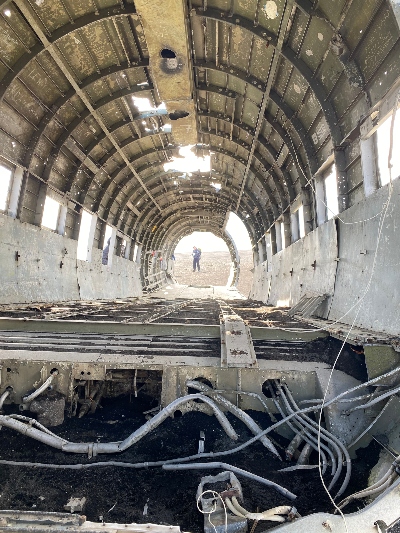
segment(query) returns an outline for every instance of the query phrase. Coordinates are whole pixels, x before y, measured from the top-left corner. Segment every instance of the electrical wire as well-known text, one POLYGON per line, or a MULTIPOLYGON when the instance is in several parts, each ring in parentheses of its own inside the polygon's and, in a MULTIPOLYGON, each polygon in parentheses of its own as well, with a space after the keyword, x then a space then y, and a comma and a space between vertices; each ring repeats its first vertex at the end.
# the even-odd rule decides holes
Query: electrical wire
POLYGON ((214 500, 214 509, 210 511, 203 511, 199 506, 199 502, 203 495, 209 493, 213 494, 214 498, 218 497, 221 500, 223 507, 225 515, 225 533, 227 533, 227 518, 228 514, 227 512, 225 503, 223 499, 220 494, 215 491, 211 490, 206 490, 201 493, 198 497, 196 502, 197 508, 198 509, 200 513, 208 515, 208 519, 214 530, 217 533, 217 530, 215 526, 211 521, 210 517, 212 513, 216 511, 216 503, 214 500))

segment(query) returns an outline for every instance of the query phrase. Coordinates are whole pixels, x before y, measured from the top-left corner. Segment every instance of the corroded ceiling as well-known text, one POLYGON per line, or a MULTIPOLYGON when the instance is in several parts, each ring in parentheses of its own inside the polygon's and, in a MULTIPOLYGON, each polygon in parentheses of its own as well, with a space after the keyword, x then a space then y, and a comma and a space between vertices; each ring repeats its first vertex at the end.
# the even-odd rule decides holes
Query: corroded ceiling
POLYGON ((68 202, 67 235, 76 239, 82 207, 99 216, 95 239, 100 247, 105 222, 152 250, 175 242, 195 229, 210 230, 221 236, 228 211, 236 211, 246 225, 255 244, 282 213, 287 213, 290 205, 300 199, 307 215, 307 231, 315 227, 314 196, 309 181, 329 158, 336 163, 340 210, 360 200, 362 180, 358 138, 360 124, 400 75, 399 28, 389 0, 217 0, 174 1, 184 15, 184 25, 175 31, 185 43, 185 53, 168 56, 165 51, 174 51, 173 24, 162 23, 175 14, 150 13, 152 2, 124 0, 0 0, 0 157, 6 162, 26 168, 19 213, 22 222, 39 223, 44 193, 68 202), (185 132, 198 157, 211 155, 211 172, 164 171, 164 164, 178 155, 185 132), (175 78, 186 72, 185 92, 189 94, 181 119, 174 115, 180 95, 175 78), (149 99, 153 109, 142 111, 133 97, 149 99), (157 58, 155 42, 165 43, 157 58))

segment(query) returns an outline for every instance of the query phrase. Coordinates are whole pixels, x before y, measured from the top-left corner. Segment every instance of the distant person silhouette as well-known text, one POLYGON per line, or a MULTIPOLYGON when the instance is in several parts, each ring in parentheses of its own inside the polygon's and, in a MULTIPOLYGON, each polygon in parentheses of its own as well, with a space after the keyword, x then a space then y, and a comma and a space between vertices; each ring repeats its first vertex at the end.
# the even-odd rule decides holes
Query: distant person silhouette
POLYGON ((197 271, 196 270, 196 265, 199 272, 200 270, 200 263, 199 263, 201 256, 201 249, 195 246, 194 245, 192 254, 193 258, 193 272, 197 271))
POLYGON ((108 261, 110 244, 111 237, 107 240, 107 244, 103 251, 102 256, 102 264, 104 265, 108 265, 108 261))

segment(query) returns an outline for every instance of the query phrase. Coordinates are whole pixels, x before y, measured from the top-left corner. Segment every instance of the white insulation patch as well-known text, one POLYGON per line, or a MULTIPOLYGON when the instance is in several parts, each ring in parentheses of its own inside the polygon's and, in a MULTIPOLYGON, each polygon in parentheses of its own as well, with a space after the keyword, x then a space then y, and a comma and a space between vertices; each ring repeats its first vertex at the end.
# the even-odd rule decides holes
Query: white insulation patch
POLYGON ((275 1, 271 0, 268 0, 265 5, 263 9, 267 17, 268 18, 273 19, 277 17, 278 15, 277 5, 275 1))

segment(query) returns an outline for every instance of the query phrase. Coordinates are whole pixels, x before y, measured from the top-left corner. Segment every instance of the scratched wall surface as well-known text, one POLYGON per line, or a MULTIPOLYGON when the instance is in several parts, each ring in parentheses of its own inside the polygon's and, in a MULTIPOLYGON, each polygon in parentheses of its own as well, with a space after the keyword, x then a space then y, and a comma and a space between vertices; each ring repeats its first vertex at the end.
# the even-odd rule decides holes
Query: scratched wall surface
POLYGON ((266 262, 255 268, 252 297, 270 304, 291 306, 295 305, 303 294, 333 294, 328 319, 350 324, 368 329, 397 335, 400 328, 400 263, 399 240, 396 232, 400 225, 400 181, 395 179, 388 208, 385 213, 385 206, 389 196, 388 186, 383 187, 367 199, 362 200, 344 212, 340 214, 340 220, 327 222, 302 239, 272 257, 272 272, 266 272, 266 262), (379 226, 383 229, 379 237, 379 226))
POLYGON ((255 269, 252 293, 254 298, 276 306, 294 306, 303 295, 332 295, 334 290, 337 261, 337 241, 335 221, 331 220, 309 233, 305 238, 294 243, 290 246, 272 257, 270 273, 266 271, 266 262, 255 269))
POLYGON ((77 241, 59 235, 49 230, 20 222, 4 215, 0 215, 0 267, 1 277, 0 296, 2 304, 13 303, 46 302, 69 300, 113 298, 138 296, 142 294, 140 279, 137 264, 122 258, 114 257, 112 267, 101 265, 101 250, 93 250, 92 262, 78 261, 76 255, 77 241))
POLYGON ((341 218, 345 224, 338 222, 339 257, 335 293, 329 319, 357 325, 369 329, 398 335, 400 327, 400 255, 398 229, 400 225, 400 182, 396 179, 393 183, 393 190, 387 212, 384 207, 389 197, 388 186, 382 187, 372 196, 360 202, 341 214, 341 218), (378 242, 380 223, 383 228, 378 242))
POLYGON ((271 272, 268 272, 268 264, 266 260, 263 264, 258 265, 254 268, 253 279, 252 285, 250 293, 250 298, 259 301, 267 302, 269 294, 271 282, 271 272))
POLYGON ((77 275, 80 291, 80 295, 83 300, 100 298, 104 299, 140 296, 142 293, 138 264, 120 257, 113 256, 112 267, 105 266, 101 264, 102 251, 95 248, 92 252, 92 262, 81 261, 77 260, 77 275))

